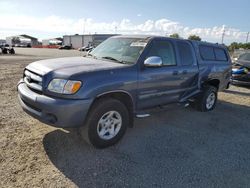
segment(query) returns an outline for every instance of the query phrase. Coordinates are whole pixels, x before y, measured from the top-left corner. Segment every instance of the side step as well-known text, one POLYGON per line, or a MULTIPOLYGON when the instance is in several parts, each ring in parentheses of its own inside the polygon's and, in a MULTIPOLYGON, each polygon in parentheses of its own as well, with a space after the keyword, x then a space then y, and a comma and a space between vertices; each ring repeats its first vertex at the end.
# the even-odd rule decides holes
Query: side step
POLYGON ((178 103, 177 102, 178 106, 182 106, 186 108, 191 104, 188 102, 181 102, 183 103, 178 103))
MULTIPOLYGON (((137 114, 135 116, 138 118, 145 118, 150 116, 150 114, 142 111, 142 112, 135 113, 137 114)), ((190 102, 186 101, 185 102, 177 103, 178 106, 182 106, 186 108, 190 105, 190 102)), ((166 106, 158 106, 159 109, 165 109, 166 107, 166 110, 169 105, 164 105, 166 106)), ((156 106, 155 108, 157 108, 156 106)))
POLYGON ((145 118, 150 116, 150 114, 146 113, 140 113, 136 114, 136 117, 139 118, 145 118))

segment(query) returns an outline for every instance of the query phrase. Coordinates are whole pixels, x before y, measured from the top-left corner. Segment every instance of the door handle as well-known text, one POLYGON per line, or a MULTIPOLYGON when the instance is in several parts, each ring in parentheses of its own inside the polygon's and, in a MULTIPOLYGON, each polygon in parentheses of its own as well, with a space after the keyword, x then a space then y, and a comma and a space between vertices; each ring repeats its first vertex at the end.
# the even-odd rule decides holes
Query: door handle
POLYGON ((185 70, 181 73, 183 74, 187 74, 187 70, 185 70))
POLYGON ((180 73, 177 71, 173 71, 173 75, 178 75, 180 73))

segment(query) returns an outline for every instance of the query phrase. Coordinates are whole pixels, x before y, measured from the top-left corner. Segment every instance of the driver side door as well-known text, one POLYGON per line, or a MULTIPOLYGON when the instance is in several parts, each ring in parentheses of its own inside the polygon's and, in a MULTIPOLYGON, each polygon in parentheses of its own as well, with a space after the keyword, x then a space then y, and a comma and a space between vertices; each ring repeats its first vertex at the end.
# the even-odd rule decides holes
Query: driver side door
POLYGON ((156 56, 161 58, 162 62, 162 66, 156 67, 150 67, 143 65, 142 69, 139 71, 138 80, 137 108, 140 109, 148 108, 160 105, 168 104, 169 103, 178 102, 179 97, 181 94, 181 90, 180 85, 182 81, 178 71, 179 67, 178 68, 177 63, 176 52, 174 42, 170 39, 154 39, 151 43, 148 51, 146 55, 144 61, 149 57, 156 56))

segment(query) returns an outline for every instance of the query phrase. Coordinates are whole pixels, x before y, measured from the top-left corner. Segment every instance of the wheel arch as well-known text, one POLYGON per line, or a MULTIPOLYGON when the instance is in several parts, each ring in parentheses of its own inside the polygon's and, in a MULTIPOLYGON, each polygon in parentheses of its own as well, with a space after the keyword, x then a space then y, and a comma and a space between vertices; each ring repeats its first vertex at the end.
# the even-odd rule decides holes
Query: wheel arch
POLYGON ((220 80, 215 78, 213 79, 208 80, 202 85, 205 86, 210 85, 216 87, 217 89, 218 90, 219 90, 220 84, 220 80))
POLYGON ((116 90, 114 91, 110 91, 102 93, 98 95, 97 95, 92 104, 91 107, 96 103, 102 99, 105 98, 113 98, 118 100, 124 104, 128 110, 129 112, 129 118, 130 120, 129 127, 133 127, 133 121, 134 117, 135 105, 132 95, 128 92, 123 90, 116 90))

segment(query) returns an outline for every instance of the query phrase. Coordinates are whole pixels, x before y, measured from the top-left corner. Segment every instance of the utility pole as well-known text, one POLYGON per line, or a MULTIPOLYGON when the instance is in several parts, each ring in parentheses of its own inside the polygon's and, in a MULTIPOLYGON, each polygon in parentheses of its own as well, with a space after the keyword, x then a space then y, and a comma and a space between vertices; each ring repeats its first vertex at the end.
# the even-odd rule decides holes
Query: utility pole
POLYGON ((248 43, 249 36, 249 32, 247 32, 246 43, 248 43))
POLYGON ((115 26, 115 34, 117 34, 117 26, 115 26))
POLYGON ((84 19, 83 28, 83 36, 85 32, 85 21, 84 19))
POLYGON ((221 43, 224 44, 224 40, 225 32, 225 28, 223 28, 222 39, 221 43))

